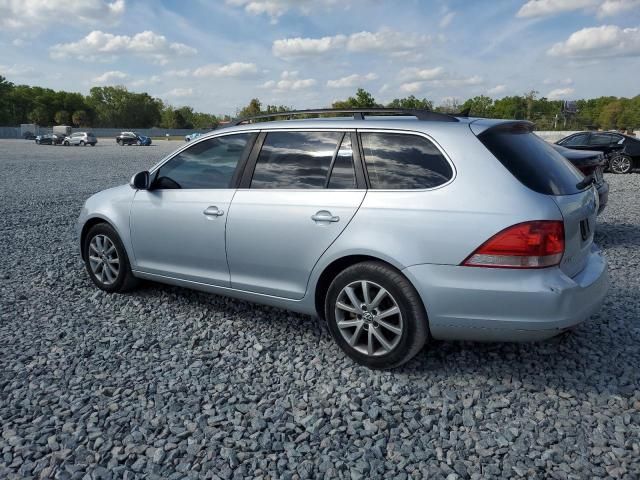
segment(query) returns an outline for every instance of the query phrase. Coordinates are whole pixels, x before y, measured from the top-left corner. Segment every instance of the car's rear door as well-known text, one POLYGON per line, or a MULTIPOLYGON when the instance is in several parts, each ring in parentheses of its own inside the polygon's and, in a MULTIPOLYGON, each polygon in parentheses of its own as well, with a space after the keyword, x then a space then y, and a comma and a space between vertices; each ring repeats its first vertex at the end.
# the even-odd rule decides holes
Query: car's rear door
POLYGON ((153 172, 151 189, 137 191, 132 204, 130 226, 135 262, 135 269, 143 272, 218 286, 230 286, 225 246, 225 231, 228 209, 234 194, 239 172, 257 136, 255 133, 238 133, 207 138, 189 145, 153 172))
POLYGON ((363 201, 366 191, 355 145, 355 133, 347 131, 276 131, 262 131, 245 170, 241 185, 233 199, 227 222, 227 255, 231 276, 231 286, 237 289, 298 300, 304 296, 310 274, 315 263, 346 227, 363 201))

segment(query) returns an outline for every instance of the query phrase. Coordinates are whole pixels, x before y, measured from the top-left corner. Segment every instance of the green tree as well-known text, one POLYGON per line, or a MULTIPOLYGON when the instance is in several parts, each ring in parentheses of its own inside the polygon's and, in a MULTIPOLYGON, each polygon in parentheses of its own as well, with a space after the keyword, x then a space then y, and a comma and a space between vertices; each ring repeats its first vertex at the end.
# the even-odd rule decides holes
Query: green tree
POLYGON ((37 105, 31 112, 30 111, 27 117, 30 123, 34 123, 38 125, 46 126, 51 124, 51 118, 47 109, 47 108, 41 105, 37 105))
POLYGON ((0 124, 8 124, 13 123, 12 93, 14 89, 14 85, 10 82, 4 77, 0 75, 0 124))
POLYGON ((386 107, 391 108, 416 109, 427 110, 433 110, 433 103, 425 98, 419 99, 412 95, 408 96, 410 97, 401 98, 397 98, 388 103, 386 107))
POLYGON ((68 114, 70 113, 65 110, 60 110, 55 113, 54 118, 55 123, 59 125, 68 125, 70 120, 70 115, 68 114))
POLYGON ((484 117, 488 118, 493 116, 493 110, 494 100, 486 95, 480 95, 467 100, 463 104, 461 108, 463 110, 469 109, 470 116, 484 117))
POLYGON ((261 108, 262 104, 258 98, 252 98, 248 105, 242 108, 237 114, 237 118, 245 118, 260 115, 262 112, 261 108))
POLYGON ((332 108, 369 108, 381 106, 377 104, 373 96, 368 92, 362 88, 358 88, 354 97, 350 97, 345 100, 341 101, 337 101, 332 104, 332 108))
POLYGON ((71 118, 72 118, 72 123, 77 127, 82 127, 89 126, 89 118, 86 111, 84 110, 76 110, 73 114, 71 118))

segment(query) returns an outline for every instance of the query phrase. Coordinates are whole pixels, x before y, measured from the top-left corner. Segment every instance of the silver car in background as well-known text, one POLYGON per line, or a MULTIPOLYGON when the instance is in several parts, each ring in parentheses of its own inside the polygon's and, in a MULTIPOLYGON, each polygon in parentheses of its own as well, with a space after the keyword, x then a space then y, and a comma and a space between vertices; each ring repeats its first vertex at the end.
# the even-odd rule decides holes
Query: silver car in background
MULTIPOLYGON (((95 285, 108 292, 126 291, 142 278, 277 306, 325 319, 337 344, 355 361, 373 368, 390 368, 408 361, 431 339, 502 341, 526 341, 552 337, 584 320, 599 309, 607 288, 606 262, 593 240, 599 198, 593 186, 549 145, 532 133, 532 125, 526 122, 466 118, 422 111, 352 110, 353 118, 328 118, 236 124, 199 137, 132 178, 130 184, 102 191, 87 199, 79 218, 79 242, 88 273, 95 285)), ((302 111, 307 115, 326 111, 302 111)))
POLYGON ((63 145, 66 146, 83 146, 88 145, 95 146, 97 143, 97 139, 93 133, 89 132, 77 132, 70 135, 64 138, 63 145))

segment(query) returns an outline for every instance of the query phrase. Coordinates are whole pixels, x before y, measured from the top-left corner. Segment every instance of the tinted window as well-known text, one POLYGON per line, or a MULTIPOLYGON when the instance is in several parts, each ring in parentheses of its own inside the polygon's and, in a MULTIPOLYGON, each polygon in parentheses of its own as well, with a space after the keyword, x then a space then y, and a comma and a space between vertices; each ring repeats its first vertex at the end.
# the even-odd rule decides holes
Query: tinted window
POLYGON ((196 143, 183 151, 164 164, 157 172, 154 187, 159 188, 206 189, 228 188, 239 160, 243 157, 245 150, 249 150, 253 134, 237 134, 212 138, 196 143))
POLYGON ((328 184, 328 188, 333 189, 351 189, 356 187, 355 173, 353 163, 353 155, 351 143, 351 135, 346 132, 330 173, 330 179, 328 184))
POLYGON ((546 142, 536 135, 532 133, 529 126, 520 124, 489 128, 478 137, 497 159, 524 185, 537 192, 550 195, 565 195, 579 192, 576 186, 583 178, 582 174, 575 168, 560 154, 546 142))
POLYGON ((432 188, 443 184, 452 178, 453 172, 450 165, 433 143, 423 137, 414 135, 387 133, 361 133, 364 157, 372 189, 415 189, 432 188))
POLYGON ((312 189, 317 188, 324 188, 333 155, 342 136, 341 132, 269 132, 266 137, 257 161, 250 188, 312 189))
POLYGON ((609 134, 599 134, 595 133, 591 135, 590 142, 589 140, 590 145, 596 145, 600 146, 607 145, 611 142, 611 135, 609 134))
POLYGON ((560 143, 561 145, 570 146, 585 145, 587 144, 587 140, 588 134, 578 134, 564 140, 560 143))

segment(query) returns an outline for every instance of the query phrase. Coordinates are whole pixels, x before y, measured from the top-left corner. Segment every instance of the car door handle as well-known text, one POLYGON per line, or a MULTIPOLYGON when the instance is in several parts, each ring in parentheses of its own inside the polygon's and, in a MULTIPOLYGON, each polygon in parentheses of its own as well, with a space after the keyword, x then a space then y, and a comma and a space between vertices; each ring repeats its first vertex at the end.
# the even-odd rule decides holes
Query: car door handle
POLYGON ((319 211, 315 214, 311 216, 311 219, 316 222, 337 222, 341 219, 337 216, 333 216, 330 211, 322 210, 320 211, 319 211))
POLYGON ((215 206, 210 206, 203 211, 203 214, 207 216, 220 216, 224 215, 224 211, 215 206))

